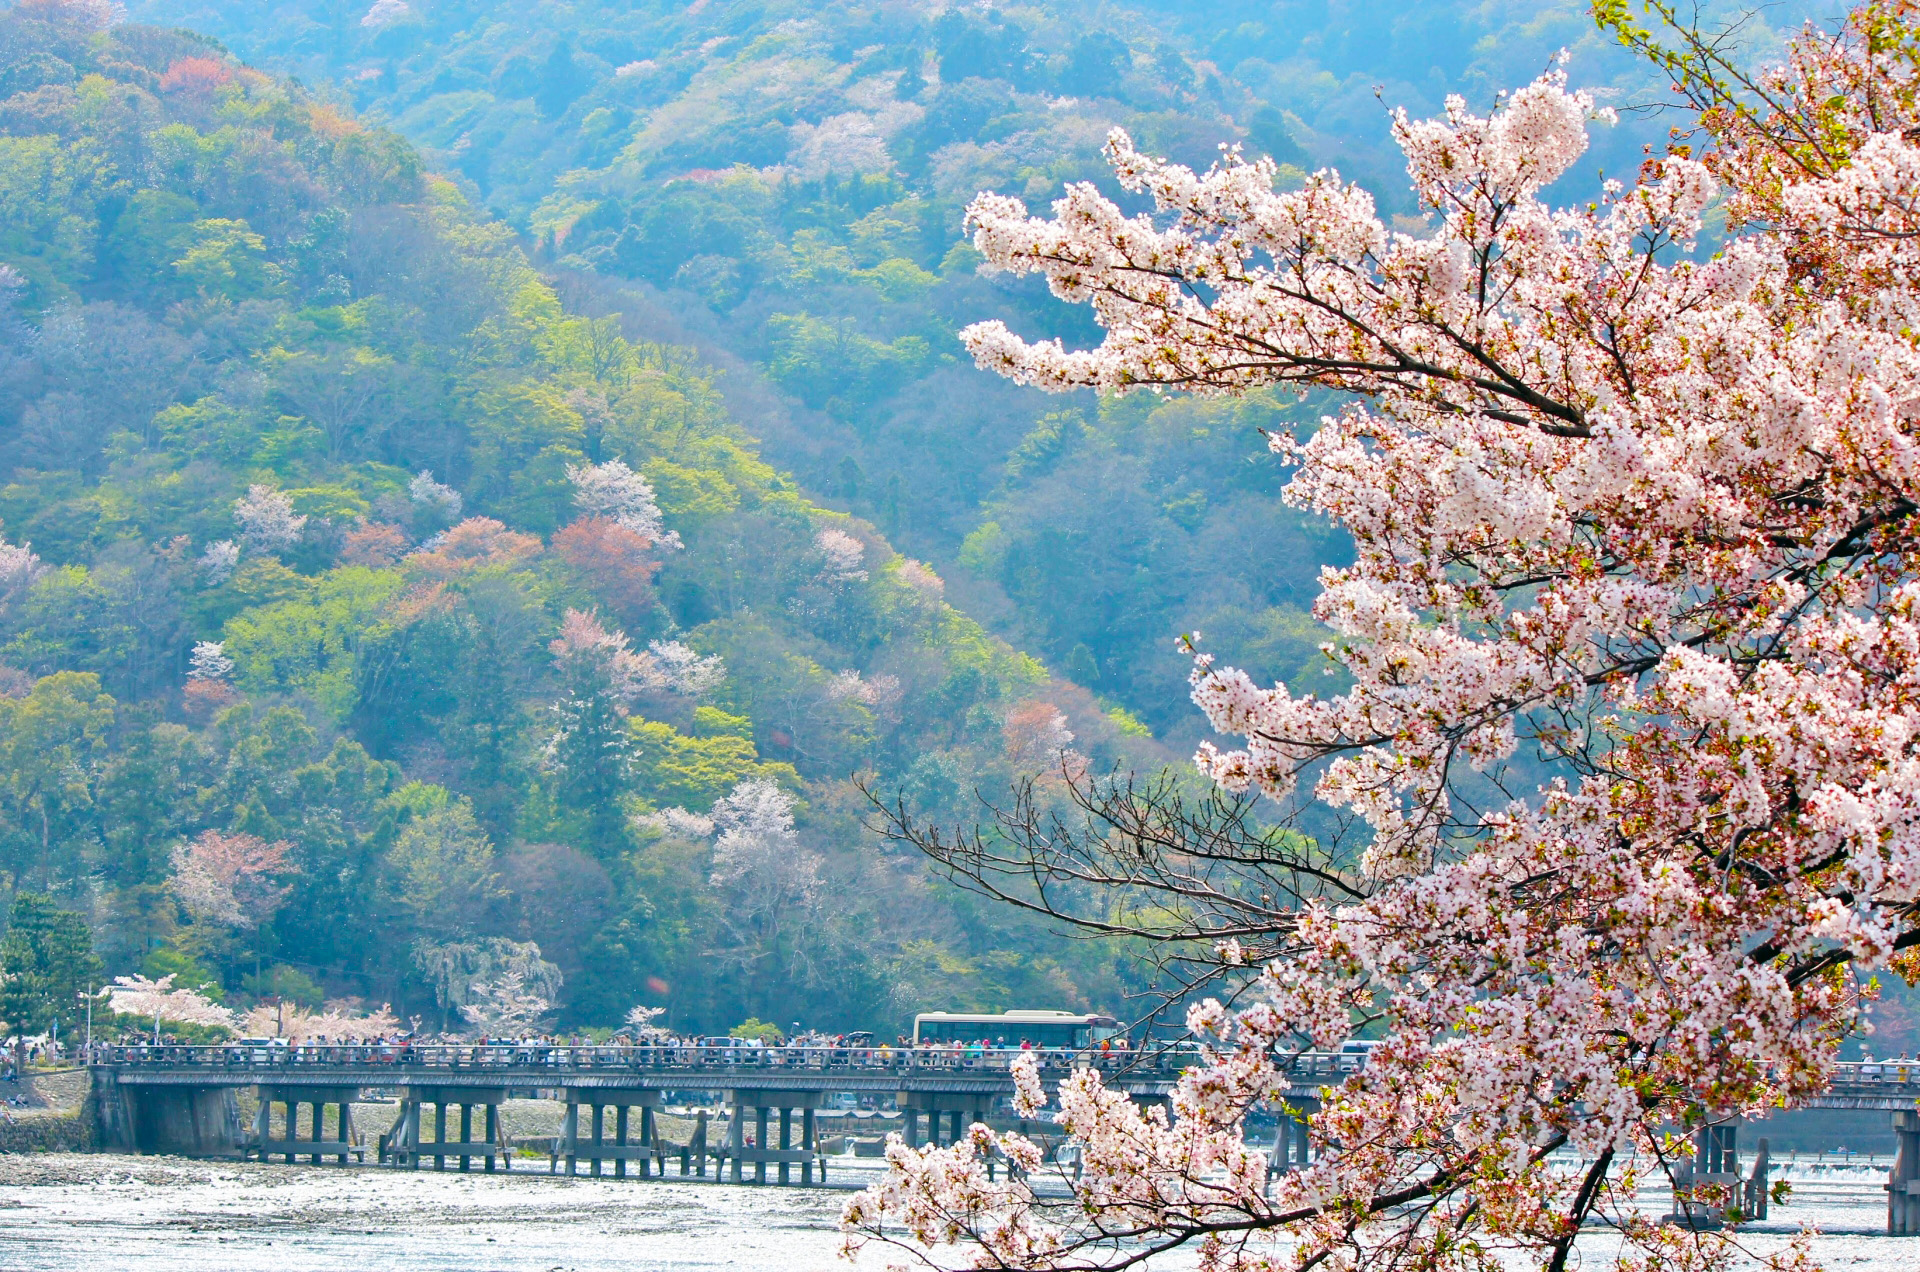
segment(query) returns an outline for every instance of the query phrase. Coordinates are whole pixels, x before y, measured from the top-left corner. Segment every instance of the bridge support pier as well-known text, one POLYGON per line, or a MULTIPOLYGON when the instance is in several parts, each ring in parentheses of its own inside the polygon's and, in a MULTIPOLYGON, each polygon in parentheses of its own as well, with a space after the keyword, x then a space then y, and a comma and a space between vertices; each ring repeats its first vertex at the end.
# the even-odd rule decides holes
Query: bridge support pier
POLYGON ((991 1092, 903 1091, 897 1097, 898 1106, 905 1115, 907 1127, 906 1143, 911 1147, 917 1147, 917 1124, 919 1115, 923 1110, 927 1115, 928 1144, 932 1146, 956 1143, 965 1136, 967 1127, 973 1122, 986 1120, 994 1098, 991 1092), (942 1135, 943 1116, 946 1124, 946 1135, 942 1135))
POLYGON ((383 1137, 383 1149, 395 1164, 418 1170, 424 1157, 432 1157, 436 1169, 444 1170, 447 1159, 453 1158, 458 1170, 469 1171, 473 1157, 482 1158, 485 1171, 494 1171, 496 1157, 511 1171, 498 1114, 498 1105, 507 1098, 507 1090, 495 1088, 451 1087, 416 1087, 403 1092, 401 1113, 388 1137, 383 1137), (422 1139, 422 1110, 430 1105, 434 1109, 433 1140, 422 1139), (474 1108, 482 1108, 485 1140, 472 1139, 474 1108), (448 1138, 457 1120, 448 1111, 457 1108, 458 1138, 448 1138))
POLYGON ((565 1158, 567 1175, 577 1174, 579 1159, 587 1159, 591 1177, 604 1177, 606 1164, 613 1164, 612 1176, 625 1179, 629 1160, 637 1164, 639 1178, 651 1177, 651 1162, 659 1150, 654 1112, 663 1100, 660 1091, 647 1089, 569 1088, 564 1092, 567 1108, 561 1141, 556 1150, 555 1161, 565 1158), (580 1135, 580 1105, 587 1105, 590 1131, 586 1137, 580 1135), (631 1111, 638 1108, 638 1140, 629 1137, 634 1127, 631 1111), (606 1115, 609 1108, 615 1112, 610 1124, 606 1115))
POLYGON ((1271 1157, 1272 1173, 1277 1174, 1301 1169, 1311 1163, 1311 1147, 1308 1131, 1307 1114, 1282 1111, 1277 1122, 1274 1146, 1271 1157))
MULTIPOLYGON (((1694 1155, 1691 1161, 1681 1163, 1674 1175, 1675 1197, 1667 1222, 1697 1230, 1720 1228, 1726 1221, 1726 1211, 1745 1207, 1753 1190, 1740 1176, 1738 1153, 1738 1119, 1699 1127, 1693 1134, 1694 1155), (1696 1199, 1700 1190, 1713 1189, 1721 1197, 1717 1200, 1696 1199)), ((1756 1180, 1762 1173, 1756 1169, 1756 1180)))
POLYGON ((1888 1235, 1920 1235, 1920 1112, 1906 1110, 1893 1113, 1893 1127, 1897 1140, 1897 1151, 1894 1166, 1890 1169, 1888 1188, 1889 1196, 1888 1235))
POLYGON ((226 1157, 243 1155, 245 1149, 236 1091, 232 1086, 150 1086, 122 1085, 117 1082, 96 1094, 96 1117, 103 1130, 102 1139, 136 1153, 175 1153, 189 1156, 226 1157))
POLYGON ((705 1179, 707 1170, 708 1144, 708 1121, 706 1108, 697 1111, 695 1129, 690 1140, 681 1150, 680 1175, 687 1177, 690 1163, 697 1178, 705 1179))
POLYGON ((776 1182, 790 1184, 792 1166, 799 1165, 801 1183, 812 1184, 814 1162, 818 1155, 815 1116, 822 1092, 799 1090, 734 1090, 728 1092, 731 1114, 727 1153, 729 1158, 728 1178, 734 1183, 743 1182, 745 1164, 753 1165, 753 1183, 767 1183, 769 1163, 777 1166, 776 1182), (744 1143, 746 1115, 751 1108, 755 1121, 755 1140, 751 1148, 744 1143), (778 1110, 778 1148, 769 1145, 769 1133, 771 1113, 778 1110), (793 1112, 800 1111, 800 1144, 793 1144, 793 1112))
POLYGON ((318 1165, 327 1157, 344 1166, 350 1154, 363 1151, 355 1142, 350 1104, 360 1098, 359 1087, 274 1086, 262 1085, 256 1087, 258 1103, 249 1149, 258 1152, 263 1162, 279 1155, 288 1165, 305 1156, 309 1164, 318 1165), (284 1111, 281 1139, 273 1138, 273 1106, 279 1104, 284 1111), (336 1126, 332 1139, 326 1133, 327 1106, 336 1105, 336 1126), (307 1133, 304 1139, 301 1133, 302 1107, 306 1109, 307 1133))

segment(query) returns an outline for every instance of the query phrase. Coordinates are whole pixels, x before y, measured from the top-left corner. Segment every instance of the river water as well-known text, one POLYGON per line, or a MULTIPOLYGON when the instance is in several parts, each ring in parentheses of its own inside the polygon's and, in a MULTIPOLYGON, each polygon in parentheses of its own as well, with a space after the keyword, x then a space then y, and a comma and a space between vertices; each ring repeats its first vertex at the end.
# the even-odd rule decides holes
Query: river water
MULTIPOLYGON (((691 1272, 719 1268, 747 1272, 871 1272, 900 1259, 875 1251, 854 1265, 839 1259, 835 1220, 848 1188, 873 1177, 879 1162, 834 1159, 835 1188, 740 1187, 698 1182, 575 1179, 520 1172, 507 1176, 83 1155, 0 1156, 0 1272, 385 1272, 691 1272)), ((1750 1237, 1755 1249, 1776 1247, 1804 1221, 1821 1227, 1814 1252, 1833 1272, 1915 1272, 1920 1269, 1920 1238, 1885 1238, 1883 1174, 1823 1178, 1800 1181, 1798 1199, 1750 1237)), ((1191 1269, 1191 1257, 1155 1263, 1156 1272, 1191 1269)), ((1581 1240, 1591 1257, 1605 1255, 1605 1237, 1581 1240)))

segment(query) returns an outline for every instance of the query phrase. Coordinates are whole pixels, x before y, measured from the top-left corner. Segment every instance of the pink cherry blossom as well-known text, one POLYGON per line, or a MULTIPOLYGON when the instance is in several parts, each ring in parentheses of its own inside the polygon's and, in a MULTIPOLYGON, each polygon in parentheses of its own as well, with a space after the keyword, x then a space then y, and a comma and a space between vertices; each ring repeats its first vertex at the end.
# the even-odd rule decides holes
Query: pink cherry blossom
MULTIPOLYGON (((995 321, 962 333, 980 366, 1041 388, 1228 393, 1273 386, 1346 392, 1346 407, 1271 445, 1296 470, 1284 497, 1352 535, 1354 564, 1324 570, 1315 610, 1349 687, 1330 695, 1256 680, 1197 652, 1192 696, 1218 735, 1196 760, 1223 787, 1322 802, 1355 821, 1358 841, 1326 848, 1350 901, 1305 904, 1270 935, 1275 958, 1234 1006, 1199 1004, 1188 1023, 1207 1046, 1164 1113, 1139 1109, 1088 1071, 1060 1083, 1052 1118, 1082 1145, 1085 1170, 1064 1207, 984 1170, 988 1153, 1029 1154, 1025 1140, 984 1130, 950 1149, 890 1149, 891 1175, 848 1205, 849 1238, 966 1246, 975 1267, 1117 1267, 1146 1250, 1193 1244, 1205 1269, 1564 1266, 1580 1222, 1598 1215, 1619 1226, 1621 1267, 1724 1267, 1742 1253, 1726 1235, 1660 1227, 1637 1208, 1634 1182, 1672 1167, 1674 1123, 1787 1107, 1826 1088, 1840 1041, 1864 1025, 1864 976, 1891 963, 1920 971, 1920 346, 1920 85, 1906 53, 1920 26, 1909 6, 1882 6, 1796 41, 1752 108, 1687 77, 1709 146, 1651 158, 1631 186, 1609 181, 1589 204, 1555 208, 1539 194, 1582 156, 1593 103, 1549 73, 1482 117, 1453 100, 1440 120, 1393 123, 1431 233, 1391 232, 1364 191, 1327 170, 1278 192, 1272 163, 1229 156, 1204 174, 1146 156, 1118 131, 1106 149, 1118 181, 1153 204, 1129 215, 1087 183, 1070 186, 1045 220, 1008 196, 980 195, 969 210, 975 245, 998 270, 1043 275, 1058 298, 1090 307, 1106 336, 1090 351, 1025 340, 995 321), (1291 1052, 1340 1044, 1365 1020, 1382 1040, 1363 1069, 1327 1091, 1309 1126, 1318 1161, 1279 1177, 1241 1136, 1248 1108, 1283 1098, 1291 1052), (1710 257, 1697 244, 1716 201, 1731 229, 1710 257)), ((1798 1244, 1768 1262, 1801 1266, 1798 1244)))

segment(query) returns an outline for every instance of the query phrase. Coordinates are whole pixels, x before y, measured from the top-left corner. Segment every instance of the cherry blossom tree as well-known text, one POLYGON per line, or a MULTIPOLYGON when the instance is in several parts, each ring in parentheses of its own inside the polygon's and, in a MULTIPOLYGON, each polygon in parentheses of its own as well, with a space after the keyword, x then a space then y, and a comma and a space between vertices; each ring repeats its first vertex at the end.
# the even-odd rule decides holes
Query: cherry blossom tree
MULTIPOLYGON (((1187 1022, 1205 1048, 1165 1111, 1141 1111, 1089 1072, 1061 1084, 1054 1118, 1084 1146, 1084 1176, 1061 1207, 985 1173, 986 1128, 951 1150, 892 1150, 892 1175, 847 1207, 853 1237, 971 1245, 974 1267, 1116 1267, 1189 1243, 1208 1269, 1567 1267, 1584 1221, 1613 1225, 1620 1267, 1718 1267, 1748 1255, 1734 1237, 1648 1222, 1633 1190, 1691 1152, 1673 1128, 1793 1104, 1826 1088, 1840 1041, 1865 1024, 1864 978, 1880 967, 1920 973, 1920 581, 1920 348, 1919 15, 1893 1, 1859 8, 1837 32, 1805 31, 1775 71, 1745 76, 1713 37, 1683 29, 1670 51, 1608 3, 1599 16, 1629 44, 1651 50, 1697 110, 1699 134, 1575 207, 1552 208, 1539 195, 1584 153, 1593 103, 1550 73, 1479 115, 1452 99, 1442 120, 1393 122, 1429 232, 1391 233, 1365 191, 1325 171, 1282 193, 1273 163, 1229 155, 1205 174, 1150 158, 1117 132, 1107 149, 1118 182, 1153 206, 1131 215, 1083 183, 1036 219, 1014 198, 982 194, 969 210, 977 247, 995 268, 1040 275, 1106 329, 1098 349, 1025 341, 997 322, 962 333, 981 365, 1042 388, 1230 393, 1267 385, 1345 392, 1347 408, 1271 445, 1296 471, 1285 498, 1344 525, 1357 549, 1352 566, 1324 570, 1316 609, 1348 687, 1325 696, 1220 667, 1194 637, 1193 699, 1232 745, 1202 744, 1196 762, 1223 790, 1225 813, 1157 810, 1124 793, 1089 797, 1101 834, 1060 843, 1039 820, 1012 835, 926 843, 973 880, 1095 881, 1178 898, 1176 916, 1113 924, 1111 908, 1081 911, 1086 927, 1215 944, 1217 967, 1246 970, 1232 1007, 1202 1001, 1187 1022), (1278 1176, 1240 1133, 1249 1106, 1283 1097, 1289 1056, 1365 1028, 1381 1042, 1310 1118, 1315 1164, 1278 1176), (1241 799, 1319 801, 1352 842, 1274 838, 1247 829, 1241 799), (1699 247, 1703 215, 1717 203, 1729 230, 1710 254, 1699 247), (1209 874, 1223 848, 1259 897, 1209 874)), ((1032 1157, 1020 1137, 997 1138, 1008 1157, 1032 1157)), ((1801 1263, 1799 1245, 1761 1261, 1801 1263)))
POLYGON ((670 1042, 673 1037, 672 1033, 657 1022, 665 1015, 667 1009, 662 1006, 649 1006, 642 1004, 631 1008, 624 1018, 625 1025, 634 1032, 635 1040, 642 1044, 656 1044, 670 1042))
POLYGON ((643 622, 658 605, 652 582, 660 567, 648 539, 626 526, 605 517, 583 517, 571 523, 553 536, 552 548, 581 575, 616 618, 633 623, 643 622))
POLYGON ((248 833, 227 834, 209 830, 174 848, 172 858, 173 873, 168 885, 194 920, 232 928, 253 929, 270 920, 289 896, 292 887, 277 880, 291 869, 288 842, 268 842, 248 833))
POLYGON ((7 602, 24 593, 46 571, 38 556, 32 552, 30 544, 13 545, 0 538, 0 603, 7 602))
POLYGON ((909 558, 902 561, 896 572, 897 580, 928 601, 937 603, 944 599, 945 583, 929 565, 916 559, 909 558))
POLYGON ((864 564, 865 546, 857 537, 840 528, 830 526, 817 531, 813 545, 823 561, 821 575, 824 580, 834 583, 865 581, 869 576, 864 564))
POLYGON ((247 495, 235 502, 233 516, 241 531, 241 545, 246 549, 261 554, 273 554, 286 550, 299 541, 307 521, 305 516, 295 514, 290 496, 263 484, 251 485, 247 495))
POLYGON ((543 546, 536 536, 513 531, 495 519, 479 517, 467 519, 422 544, 420 549, 407 557, 406 562, 414 572, 430 578, 449 579, 471 570, 486 567, 512 567, 539 554, 543 546))
POLYGON ((552 1011, 551 1000, 528 990, 525 977, 519 971, 506 971, 495 980, 475 983, 470 990, 471 1000, 460 1008, 461 1014, 480 1037, 523 1034, 552 1011))
POLYGON ((670 692, 688 697, 703 697, 719 687, 726 677, 726 664, 720 655, 701 655, 680 641, 655 641, 649 643, 643 682, 648 688, 670 692))
POLYGON ((1008 712, 1002 724, 1002 732, 1007 758, 1021 771, 1034 771, 1061 763, 1075 737, 1064 714, 1052 702, 1033 700, 1018 705, 1008 712))
POLYGON ((712 806, 712 820, 717 831, 709 883, 727 900, 720 914, 729 939, 717 956, 746 970, 750 996, 775 972, 794 974, 804 972, 808 958, 802 930, 819 897, 823 857, 802 845, 794 828, 794 799, 774 782, 759 777, 740 782, 712 806))
POLYGON ((198 564, 209 585, 218 586, 226 582, 232 575, 238 564, 240 553, 239 545, 231 540, 217 540, 206 545, 198 564))
POLYGON ((154 1038, 157 1044, 163 1021, 186 1024, 231 1028, 234 1023, 233 1013, 196 990, 174 986, 175 977, 171 973, 156 980, 138 975, 116 977, 108 990, 112 1010, 118 1014, 153 1018, 154 1038))
POLYGON ((652 545, 668 548, 680 548, 681 541, 677 533, 667 530, 651 484, 622 461, 617 459, 599 465, 567 466, 566 473, 575 490, 574 504, 584 518, 608 518, 645 539, 652 545))
POLYGON ((399 1033, 400 1023, 388 1004, 365 1014, 356 1013, 339 1004, 329 1004, 324 1011, 315 1012, 296 1006, 263 1004, 255 1007, 239 1020, 239 1028, 249 1037, 284 1037, 296 1045, 323 1040, 347 1044, 373 1042, 399 1033))
POLYGON ((344 564, 383 568, 399 560, 407 554, 409 541, 405 533, 399 526, 389 522, 363 521, 345 535, 339 559, 344 564))
POLYGON ((591 822, 588 831, 598 843, 612 844, 620 832, 619 798, 624 786, 630 750, 627 722, 629 705, 647 686, 658 668, 647 654, 634 651, 625 633, 603 627, 593 611, 566 610, 558 637, 549 644, 563 693, 554 706, 555 727, 543 752, 544 763, 558 778, 559 794, 566 805, 582 811, 591 822))
POLYGON ((409 482, 407 488, 409 498, 413 504, 430 515, 441 519, 443 526, 459 519, 463 506, 463 498, 457 490, 436 480, 430 470, 422 469, 409 482))
POLYGON ((190 679, 223 682, 229 680, 235 668, 234 660, 225 653, 223 642, 199 641, 193 647, 190 654, 188 675, 190 679))
POLYGON ((230 681, 236 666, 221 642, 200 641, 195 644, 190 654, 188 678, 183 690, 183 703, 189 714, 197 718, 207 718, 239 697, 230 681))
POLYGON ((669 806, 664 808, 635 816, 631 823, 637 828, 661 835, 692 840, 701 840, 710 837, 714 831, 714 823, 711 817, 693 813, 677 807, 669 806))
POLYGON ((460 1012, 465 1019, 465 1008, 477 1001, 476 990, 481 985, 499 987, 512 980, 520 992, 552 1003, 563 983, 561 969, 544 958, 537 942, 517 942, 501 937, 489 937, 474 941, 438 943, 416 940, 409 955, 413 966, 424 975, 445 1013, 460 1012))

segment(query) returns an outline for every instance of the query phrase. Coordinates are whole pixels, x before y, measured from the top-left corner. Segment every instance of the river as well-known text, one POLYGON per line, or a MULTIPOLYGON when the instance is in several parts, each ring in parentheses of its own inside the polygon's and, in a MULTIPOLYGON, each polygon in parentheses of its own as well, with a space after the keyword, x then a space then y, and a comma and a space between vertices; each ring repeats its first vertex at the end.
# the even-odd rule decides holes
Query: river
MULTIPOLYGON (((692 1272, 716 1268, 750 1272, 871 1272, 899 1259, 873 1252, 854 1266, 839 1260, 835 1221, 845 1190, 576 1179, 518 1172, 512 1176, 188 1161, 103 1155, 33 1154, 0 1157, 0 1272, 399 1272, 692 1272)), ((1913 1272, 1920 1267, 1920 1239, 1883 1237, 1885 1201, 1874 1177, 1807 1179, 1798 1200, 1750 1238, 1755 1249, 1775 1248, 1804 1220, 1821 1226, 1814 1253, 1832 1272, 1913 1272)), ((871 1177, 879 1162, 835 1163, 836 1182, 849 1186, 871 1177)), ((1606 1243, 1603 1233, 1582 1240, 1589 1268, 1601 1265, 1606 1243)), ((1191 1257, 1156 1263, 1156 1272, 1192 1268, 1191 1257)))

